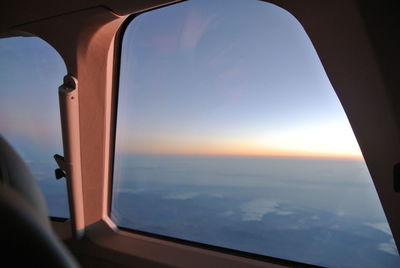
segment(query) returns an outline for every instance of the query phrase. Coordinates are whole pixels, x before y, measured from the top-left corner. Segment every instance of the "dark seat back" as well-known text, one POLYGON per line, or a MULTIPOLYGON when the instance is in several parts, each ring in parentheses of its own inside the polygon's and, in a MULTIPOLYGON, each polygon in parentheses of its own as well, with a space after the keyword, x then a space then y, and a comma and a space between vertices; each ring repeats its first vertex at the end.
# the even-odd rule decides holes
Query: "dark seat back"
POLYGON ((26 165, 11 146, 10 146, 0 134, 0 245, 0 250, 3 264, 9 262, 11 267, 41 267, 78 267, 77 263, 69 252, 58 239, 52 231, 48 217, 46 205, 42 194, 32 174, 26 165))

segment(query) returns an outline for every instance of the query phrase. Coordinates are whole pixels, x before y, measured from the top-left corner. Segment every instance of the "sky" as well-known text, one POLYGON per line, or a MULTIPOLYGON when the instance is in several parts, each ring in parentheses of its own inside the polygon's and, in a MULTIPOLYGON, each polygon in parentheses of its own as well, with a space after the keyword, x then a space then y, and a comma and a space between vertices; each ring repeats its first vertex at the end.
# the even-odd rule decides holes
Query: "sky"
POLYGON ((67 72, 66 67, 61 57, 54 48, 38 37, 13 37, 0 39, 0 83, 1 87, 0 108, 0 133, 13 145, 26 161, 38 160, 44 158, 52 160, 52 155, 57 153, 62 155, 62 146, 61 129, 58 96, 58 88, 62 83, 64 76, 67 72))
POLYGON ((296 156, 361 158, 361 153, 349 123, 312 44, 300 23, 288 12, 272 4, 259 1, 231 1, 226 5, 227 0, 192 0, 139 15, 128 26, 123 38, 117 125, 117 151, 122 153, 155 154, 243 155, 296 156))
MULTIPOLYGON (((225 4, 228 0, 192 0, 149 12, 138 16, 127 27, 123 40, 118 109, 117 136, 117 152, 141 154, 170 154, 299 156, 361 158, 361 153, 345 114, 310 41, 299 22, 288 12, 274 5, 259 1, 229 0, 229 5, 225 4)), ((27 158, 35 158, 34 152, 40 150, 45 152, 62 151, 57 89, 66 73, 65 65, 61 57, 50 45, 38 38, 15 37, 0 40, 0 82, 2 86, 2 94, 0 100, 0 132, 17 147, 24 148, 27 158)))
POLYGON ((69 218, 67 189, 65 180, 55 180, 54 171, 58 167, 53 158, 53 154, 63 154, 58 94, 58 87, 62 84, 64 76, 67 72, 65 64, 61 57, 54 48, 38 37, 14 37, 0 39, 0 133, 13 147, 23 159, 36 179, 47 203, 49 215, 69 218))

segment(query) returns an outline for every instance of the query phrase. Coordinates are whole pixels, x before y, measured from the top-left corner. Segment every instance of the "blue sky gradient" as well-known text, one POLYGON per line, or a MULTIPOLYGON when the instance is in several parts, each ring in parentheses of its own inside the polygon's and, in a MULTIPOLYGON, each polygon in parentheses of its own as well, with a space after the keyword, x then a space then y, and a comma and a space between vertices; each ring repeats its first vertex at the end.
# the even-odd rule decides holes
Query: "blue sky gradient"
POLYGON ((0 40, 0 82, 1 86, 0 111, 0 133, 15 146, 19 153, 23 155, 24 159, 29 161, 48 156, 49 152, 62 154, 62 143, 58 96, 58 88, 62 83, 63 77, 66 73, 66 67, 61 57, 54 48, 38 37, 15 37, 0 40))
POLYGON ((274 5, 258 1, 230 1, 228 6, 222 1, 189 1, 140 15, 131 22, 126 31, 123 40, 118 123, 118 147, 127 153, 262 155, 360 157, 361 153, 345 114, 311 42, 298 21, 286 11, 274 5))

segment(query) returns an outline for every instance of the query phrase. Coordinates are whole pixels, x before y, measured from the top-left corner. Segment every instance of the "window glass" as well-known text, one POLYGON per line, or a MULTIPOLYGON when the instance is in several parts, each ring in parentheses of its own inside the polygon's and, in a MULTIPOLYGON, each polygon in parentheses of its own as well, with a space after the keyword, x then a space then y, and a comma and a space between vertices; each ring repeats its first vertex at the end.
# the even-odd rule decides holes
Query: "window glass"
POLYGON ((111 218, 121 227, 212 245, 329 267, 398 267, 400 263, 392 235, 364 160, 343 109, 325 73, 317 54, 303 28, 293 16, 277 6, 260 1, 204 0, 199 1, 193 0, 148 12, 138 16, 129 24, 123 38, 122 46, 111 218))
POLYGON ((66 67, 61 57, 51 46, 41 39, 36 37, 15 37, 0 39, 0 83, 1 87, 0 108, 0 133, 16 150, 28 166, 37 180, 46 200, 50 216, 59 217, 69 217, 66 183, 64 179, 57 181, 53 172, 57 167, 52 155, 63 153, 62 145, 61 128, 58 98, 58 86, 62 83, 62 79, 66 72, 66 67))

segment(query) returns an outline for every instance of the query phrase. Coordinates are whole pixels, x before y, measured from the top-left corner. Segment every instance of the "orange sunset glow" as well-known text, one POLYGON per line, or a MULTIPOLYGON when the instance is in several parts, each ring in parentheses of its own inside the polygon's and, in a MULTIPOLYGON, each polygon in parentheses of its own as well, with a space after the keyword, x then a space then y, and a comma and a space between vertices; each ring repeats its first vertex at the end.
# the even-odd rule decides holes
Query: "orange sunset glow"
POLYGON ((263 137, 240 138, 228 137, 196 137, 183 137, 179 135, 165 135, 162 137, 149 135, 140 137, 133 135, 129 142, 120 146, 122 152, 138 154, 168 154, 191 155, 215 155, 238 156, 262 156, 285 157, 302 157, 362 159, 362 155, 357 143, 353 135, 346 136, 344 132, 340 138, 340 133, 333 133, 327 137, 326 135, 318 136, 318 132, 312 132, 307 134, 293 133, 283 133, 279 135, 267 135, 263 137))

